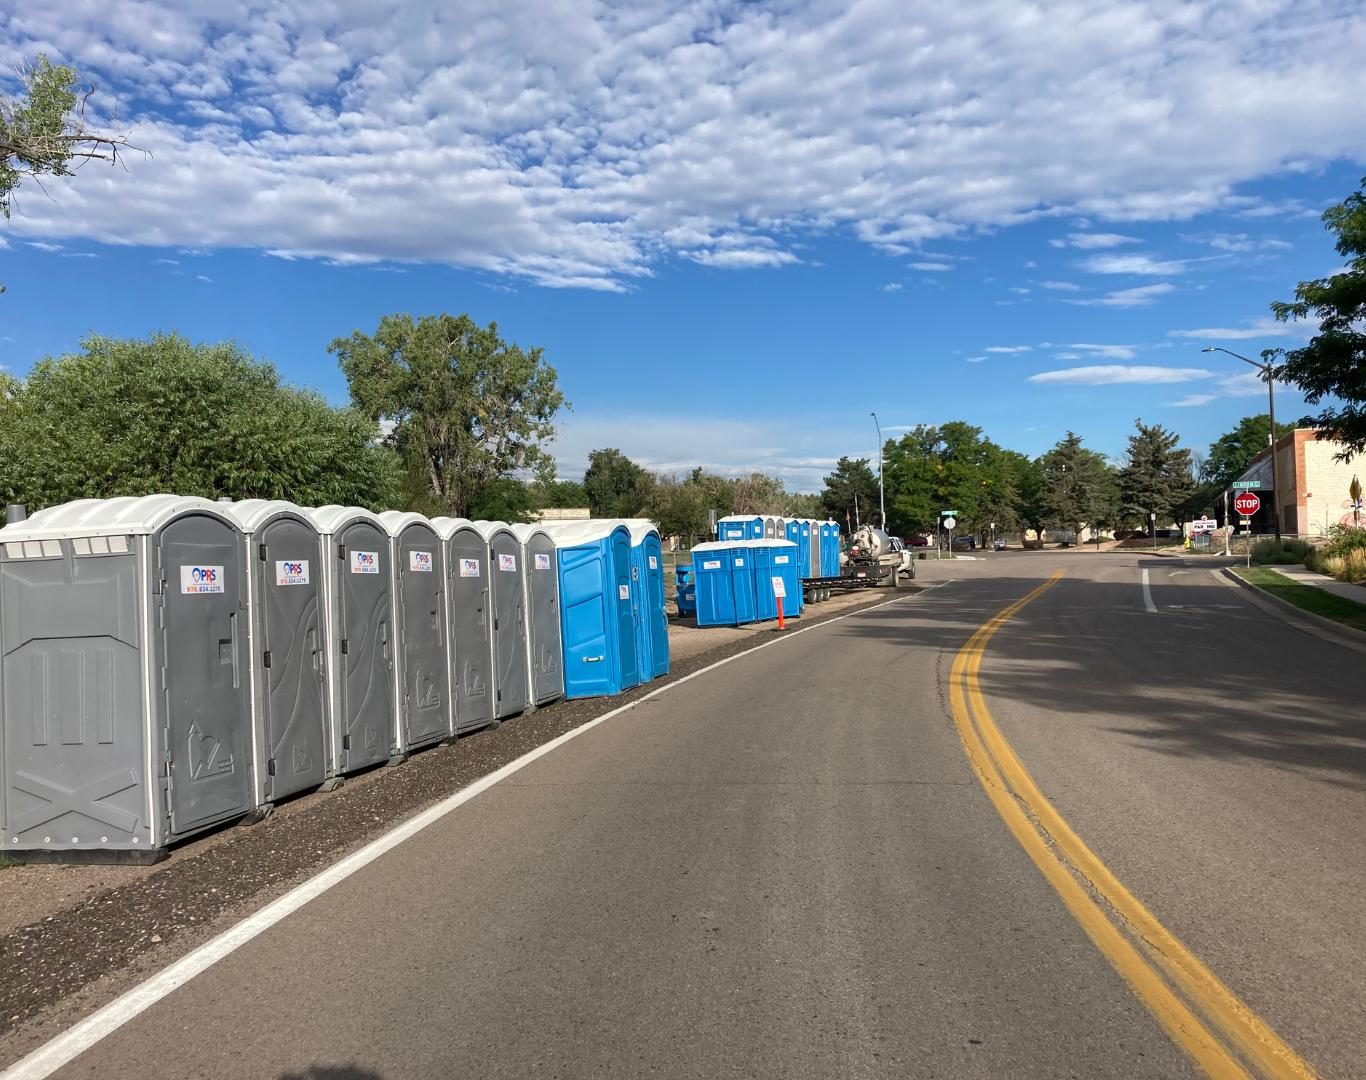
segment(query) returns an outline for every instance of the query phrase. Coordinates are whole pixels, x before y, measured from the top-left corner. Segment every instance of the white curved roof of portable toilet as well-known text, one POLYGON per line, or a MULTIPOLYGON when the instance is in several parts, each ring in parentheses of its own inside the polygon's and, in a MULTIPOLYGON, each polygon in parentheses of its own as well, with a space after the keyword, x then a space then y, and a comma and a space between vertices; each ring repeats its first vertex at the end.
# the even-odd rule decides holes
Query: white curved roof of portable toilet
POLYGON ((39 511, 24 521, 7 526, 0 533, 0 538, 7 541, 84 536, 154 533, 173 518, 189 512, 207 513, 236 526, 236 522, 224 512, 225 506, 203 498, 159 494, 144 496, 78 500, 39 511))
POLYGON ((650 532, 660 536, 660 531, 656 523, 649 519, 634 518, 636 519, 623 519, 622 523, 626 525, 630 533, 632 546, 638 545, 650 532))
POLYGON ((328 535, 334 534, 356 520, 366 521, 384 531, 385 526, 378 515, 362 507, 330 504, 322 507, 305 509, 304 514, 318 529, 321 534, 328 535))
POLYGON ((553 532, 544 525, 539 523, 517 523, 510 526, 512 532, 523 545, 530 537, 537 534, 543 534, 553 540, 553 532))
POLYGON ((500 532, 506 532, 513 533, 513 529, 508 523, 500 521, 476 520, 471 523, 476 531, 487 541, 491 540, 494 535, 500 532))
POLYGON ((413 524, 422 524, 430 527, 430 521, 422 515, 413 512, 391 511, 382 512, 376 516, 391 537, 398 537, 403 530, 413 524))
POLYGON ((541 526, 551 537, 557 547, 572 547, 601 540, 609 536, 619 527, 629 528, 623 519, 590 519, 570 522, 555 522, 545 523, 541 526))
POLYGON ((798 545, 793 541, 777 538, 755 538, 741 541, 733 541, 728 544, 722 542, 719 546, 771 547, 790 547, 794 548, 798 545))
POLYGON ((430 524, 442 541, 447 540, 457 531, 462 528, 473 527, 473 523, 470 519, 445 516, 430 519, 430 524))
POLYGON ((261 527, 270 519, 283 514, 292 514, 310 520, 305 509, 289 501, 277 500, 252 499, 238 501, 228 504, 222 504, 221 510, 235 521, 244 533, 251 534, 261 527))
POLYGON ((696 545, 689 550, 693 553, 698 552, 718 551, 729 550, 744 542, 745 541, 711 541, 696 545))

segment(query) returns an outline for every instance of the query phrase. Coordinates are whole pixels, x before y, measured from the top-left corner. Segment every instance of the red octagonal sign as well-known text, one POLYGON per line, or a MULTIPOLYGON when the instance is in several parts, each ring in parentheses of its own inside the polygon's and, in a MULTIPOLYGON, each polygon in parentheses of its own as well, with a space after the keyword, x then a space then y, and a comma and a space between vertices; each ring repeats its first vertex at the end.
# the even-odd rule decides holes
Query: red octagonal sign
POLYGON ((1249 492, 1243 492, 1236 496, 1233 502, 1234 508, 1240 516, 1249 517, 1255 515, 1260 508, 1260 499, 1256 494, 1249 492))

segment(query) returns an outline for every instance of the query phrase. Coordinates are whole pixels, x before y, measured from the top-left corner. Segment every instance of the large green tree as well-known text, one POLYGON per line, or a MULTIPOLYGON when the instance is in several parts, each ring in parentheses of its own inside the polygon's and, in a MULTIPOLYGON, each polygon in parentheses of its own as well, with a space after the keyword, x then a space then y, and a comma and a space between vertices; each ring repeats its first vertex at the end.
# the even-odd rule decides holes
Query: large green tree
POLYGON ((1070 430, 1040 461, 1043 482, 1042 503, 1046 522, 1071 529, 1080 538, 1081 530, 1087 526, 1095 528, 1113 524, 1116 516, 1119 491, 1113 471, 1102 455, 1085 447, 1080 437, 1070 430))
POLYGON ((1302 348, 1267 350, 1261 354, 1268 363, 1280 359, 1274 370, 1276 379, 1297 385, 1310 405, 1325 403, 1318 414, 1306 420, 1345 444, 1345 459, 1366 451, 1366 178, 1359 190, 1323 213, 1324 226, 1336 236, 1335 250, 1348 261, 1341 271, 1329 277, 1302 282, 1297 286, 1294 301, 1272 303, 1272 311, 1280 321, 1317 318, 1319 330, 1302 348))
POLYGON ((885 484, 890 530, 899 534, 934 531, 941 511, 951 509, 958 513, 956 531, 984 533, 993 522, 1003 529, 1013 526, 1018 514, 1014 467, 1000 447, 982 435, 982 429, 959 420, 939 425, 919 425, 895 442, 889 442, 884 452, 885 484))
MULTIPOLYGON (((1270 439, 1270 419, 1268 413, 1242 418, 1233 430, 1225 433, 1213 442, 1199 472, 1199 480, 1218 491, 1225 489, 1245 471, 1254 457, 1268 448, 1270 439)), ((1276 434, 1278 439, 1294 430, 1293 423, 1278 423, 1276 434)))
POLYGON ((1157 522, 1165 523, 1187 504, 1195 490, 1190 451, 1179 446, 1178 436, 1158 425, 1146 425, 1139 420, 1135 422, 1136 434, 1130 436, 1126 462, 1119 472, 1119 484, 1122 504, 1120 516, 1128 520, 1142 520, 1145 525, 1154 524, 1148 515, 1155 514, 1157 522))
POLYGON ((0 484, 7 500, 39 507, 76 499, 169 492, 207 497, 286 499, 306 505, 349 503, 380 509, 392 506, 402 483, 395 455, 376 443, 376 426, 359 410, 333 408, 316 393, 282 385, 273 366, 257 361, 233 344, 194 344, 172 333, 138 341, 88 337, 81 353, 40 361, 23 382, 11 382, 0 406, 0 484))
POLYGON ((820 498, 822 513, 848 527, 852 526, 856 520, 872 520, 878 504, 878 483, 868 459, 843 456, 836 463, 834 471, 824 478, 824 487, 820 498))
POLYGON ((582 484, 593 517, 639 517, 648 506, 654 481, 649 472, 616 448, 592 450, 582 484))
POLYGON ((16 97, 0 96, 0 215, 10 217, 13 193, 27 177, 70 176, 74 164, 89 160, 118 161, 127 138, 91 131, 84 122, 84 103, 88 94, 77 94, 77 74, 68 66, 53 66, 45 55, 39 55, 36 62, 21 71, 22 93, 16 97))
POLYGON ((564 403, 555 370, 544 361, 542 348, 525 348, 502 339, 495 322, 481 328, 467 315, 406 316, 386 315, 373 335, 356 330, 350 337, 335 339, 330 346, 348 380, 352 402, 373 420, 391 426, 387 440, 425 479, 431 500, 443 513, 467 517, 486 492, 514 473, 548 474, 554 463, 542 444, 552 436, 554 418, 564 403))

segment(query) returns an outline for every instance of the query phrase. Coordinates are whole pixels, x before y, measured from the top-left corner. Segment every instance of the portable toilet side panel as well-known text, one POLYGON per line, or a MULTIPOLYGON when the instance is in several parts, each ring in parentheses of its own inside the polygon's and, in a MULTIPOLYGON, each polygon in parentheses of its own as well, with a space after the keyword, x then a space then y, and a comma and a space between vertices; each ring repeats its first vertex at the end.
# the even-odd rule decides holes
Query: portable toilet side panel
POLYGON ((322 624, 320 535, 312 525, 295 517, 278 515, 252 536, 258 567, 253 598, 262 684, 259 700, 263 716, 266 759, 260 778, 264 799, 273 800, 320 785, 326 777, 326 727, 322 624))
POLYGON ((800 577, 805 578, 813 576, 811 572, 811 524, 809 520, 803 519, 798 522, 798 549, 797 556, 800 577))
POLYGON ((735 606, 735 617, 738 625, 758 620, 757 602, 751 552, 747 547, 737 546, 729 551, 728 560, 731 569, 735 606))
POLYGON ((528 706, 527 649, 527 631, 524 592, 524 567, 520 542, 510 530, 500 528, 489 536, 489 555, 492 580, 495 708, 495 717, 500 718, 521 714, 528 706))
POLYGON ((456 731, 462 733, 485 727, 494 720, 491 666, 492 658, 489 565, 489 547, 483 537, 470 526, 456 530, 447 542, 450 634, 453 659, 456 731))
POLYGON ((821 524, 813 519, 809 524, 810 528, 808 564, 810 577, 822 577, 822 541, 821 524))
POLYGON ((426 523, 414 523, 402 528, 396 542, 397 574, 403 687, 400 699, 403 722, 403 746, 415 748, 449 736, 452 731, 446 697, 448 679, 443 580, 440 570, 440 540, 426 523))
POLYGON ((648 621, 650 648, 651 676, 657 678, 668 673, 670 665, 667 613, 665 597, 662 542, 657 531, 647 534, 642 545, 644 550, 645 592, 646 599, 645 610, 648 621))
POLYGON ((544 532, 536 531, 529 534, 524 547, 529 639, 531 698, 539 706, 564 695, 559 589, 555 564, 555 550, 553 540, 544 532))
POLYGON ((155 669, 163 673, 165 689, 156 696, 160 728, 165 731, 169 761, 167 798, 171 836, 182 835, 220 820, 245 813, 253 805, 249 761, 250 708, 246 648, 247 589, 243 565, 244 545, 237 529, 217 517, 193 513, 174 518, 151 537, 160 583, 155 669))
POLYGON ((154 776, 143 694, 144 641, 140 616, 139 558, 143 537, 114 536, 76 553, 71 541, 0 544, 0 590, 3 708, 0 718, 0 849, 151 847, 154 843, 151 783, 154 776))
POLYGON ((371 521, 355 521, 337 537, 337 605, 340 664, 340 724, 333 724, 341 736, 340 759, 344 773, 388 760, 394 741, 393 720, 394 710, 392 600, 390 580, 390 547, 387 535, 371 521))

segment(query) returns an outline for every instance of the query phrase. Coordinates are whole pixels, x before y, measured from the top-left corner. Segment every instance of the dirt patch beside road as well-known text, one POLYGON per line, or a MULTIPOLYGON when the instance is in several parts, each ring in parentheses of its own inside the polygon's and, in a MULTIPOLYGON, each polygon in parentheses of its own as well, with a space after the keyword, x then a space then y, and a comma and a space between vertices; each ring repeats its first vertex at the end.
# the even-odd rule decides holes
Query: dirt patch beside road
MULTIPOLYGON (((349 781, 340 790, 296 799, 256 826, 231 828, 178 848, 167 861, 154 867, 12 866, 0 872, 0 1063, 15 1059, 137 981, 404 819, 565 732, 683 676, 775 637, 762 623, 757 629, 671 633, 671 649, 677 640, 672 675, 614 698, 562 701, 451 745, 420 752, 399 768, 381 768, 349 781)), ((808 626, 894 598, 886 589, 815 606, 793 627, 808 626)))

